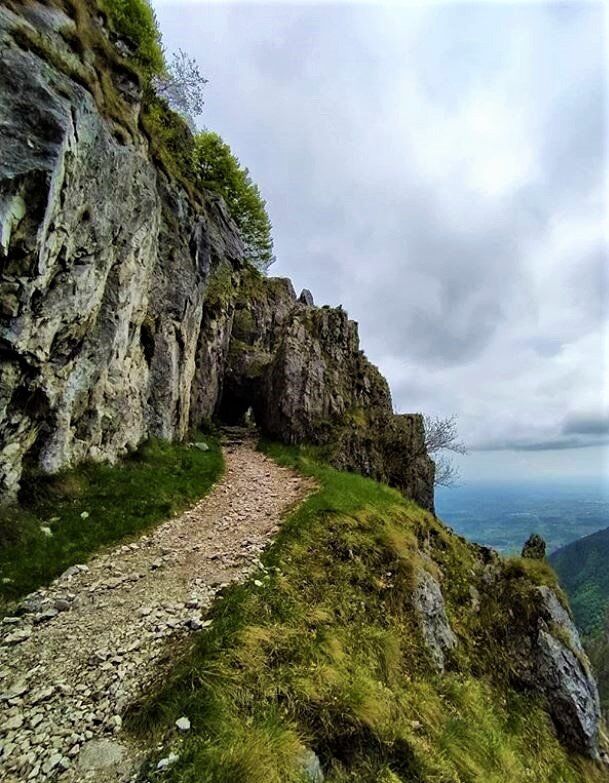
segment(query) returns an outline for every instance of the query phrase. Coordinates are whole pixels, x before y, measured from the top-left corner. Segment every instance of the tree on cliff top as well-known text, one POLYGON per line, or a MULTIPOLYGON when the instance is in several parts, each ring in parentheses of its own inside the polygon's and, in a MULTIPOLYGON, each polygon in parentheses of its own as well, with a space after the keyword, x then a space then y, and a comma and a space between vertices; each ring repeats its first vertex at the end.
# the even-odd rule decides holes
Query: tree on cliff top
POLYGON ((274 261, 270 222, 266 209, 266 203, 260 193, 258 186, 252 181, 247 168, 242 167, 239 161, 228 146, 217 133, 205 131, 196 135, 193 159, 196 175, 201 185, 221 195, 238 227, 245 245, 247 258, 253 265, 262 271, 266 271, 274 261))
MULTIPOLYGON (((459 439, 457 428, 456 417, 452 416, 443 419, 438 417, 424 416, 425 446, 428 454, 435 455, 441 452, 451 451, 460 454, 467 454, 467 448, 459 439)), ((459 471, 452 461, 444 454, 434 457, 436 467, 435 472, 435 485, 440 486, 451 487, 456 485, 459 480, 459 471)))

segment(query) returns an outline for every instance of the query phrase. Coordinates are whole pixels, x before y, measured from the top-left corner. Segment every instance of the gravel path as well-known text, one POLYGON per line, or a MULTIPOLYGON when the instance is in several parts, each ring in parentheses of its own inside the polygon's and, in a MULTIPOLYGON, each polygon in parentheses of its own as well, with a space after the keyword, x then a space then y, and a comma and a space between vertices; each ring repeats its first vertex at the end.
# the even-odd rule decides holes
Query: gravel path
POLYGON ((175 642, 206 627, 204 616, 217 591, 230 582, 240 580, 259 565, 259 555, 278 528, 282 515, 312 490, 312 483, 260 454, 249 441, 227 446, 225 475, 208 496, 187 512, 168 521, 130 545, 123 545, 69 569, 48 588, 33 593, 22 603, 25 613, 16 618, 6 618, 0 626, 0 779, 12 783, 27 781, 119 781, 132 779, 141 750, 131 746, 121 731, 121 714, 151 680, 160 676, 175 642))

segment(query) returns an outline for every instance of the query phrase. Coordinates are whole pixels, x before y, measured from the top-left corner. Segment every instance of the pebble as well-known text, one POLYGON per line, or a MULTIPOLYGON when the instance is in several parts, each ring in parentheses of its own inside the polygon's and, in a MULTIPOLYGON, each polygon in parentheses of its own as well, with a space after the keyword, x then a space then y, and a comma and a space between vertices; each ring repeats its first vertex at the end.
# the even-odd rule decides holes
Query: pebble
POLYGON ((176 720, 175 724, 177 728, 181 731, 189 731, 191 727, 190 721, 187 717, 183 716, 176 720))

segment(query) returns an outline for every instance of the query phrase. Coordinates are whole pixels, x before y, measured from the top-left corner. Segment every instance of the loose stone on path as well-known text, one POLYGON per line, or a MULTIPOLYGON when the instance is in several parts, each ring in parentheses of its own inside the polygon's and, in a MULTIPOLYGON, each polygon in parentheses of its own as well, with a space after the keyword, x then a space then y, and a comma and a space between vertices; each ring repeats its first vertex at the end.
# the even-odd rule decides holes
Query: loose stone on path
MULTIPOLYGON (((220 588, 243 579, 259 567, 259 556, 277 530, 283 514, 313 489, 313 483, 272 462, 248 441, 231 444, 226 451, 226 473, 210 494, 190 510, 168 521, 132 543, 120 545, 85 564, 73 565, 48 587, 24 598, 16 615, 0 622, 0 779, 9 783, 48 781, 118 783, 133 780, 142 759, 149 749, 132 745, 134 741, 122 732, 122 714, 152 681, 161 676, 168 646, 211 625, 204 615, 220 588)), ((187 715, 178 718, 177 732, 187 734, 191 725, 187 715)), ((172 753, 163 766, 176 761, 172 753)))

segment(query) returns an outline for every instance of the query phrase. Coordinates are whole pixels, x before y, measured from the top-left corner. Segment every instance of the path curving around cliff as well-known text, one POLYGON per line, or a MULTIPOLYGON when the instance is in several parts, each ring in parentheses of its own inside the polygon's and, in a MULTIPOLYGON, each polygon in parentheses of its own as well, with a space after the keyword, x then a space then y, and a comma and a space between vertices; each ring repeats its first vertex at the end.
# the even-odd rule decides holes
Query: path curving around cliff
POLYGON ((26 613, 17 618, 5 618, 0 628, 0 779, 13 783, 25 781, 125 781, 133 778, 142 749, 134 748, 121 730, 124 709, 170 664, 172 647, 192 633, 206 629, 205 612, 222 586, 242 580, 259 566, 259 555, 268 544, 288 509, 303 499, 313 488, 312 482, 277 464, 256 450, 253 441, 229 442, 225 450, 226 473, 209 495, 184 514, 167 521, 147 535, 94 557, 87 565, 75 565, 45 589, 31 595, 24 603, 26 613))

